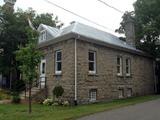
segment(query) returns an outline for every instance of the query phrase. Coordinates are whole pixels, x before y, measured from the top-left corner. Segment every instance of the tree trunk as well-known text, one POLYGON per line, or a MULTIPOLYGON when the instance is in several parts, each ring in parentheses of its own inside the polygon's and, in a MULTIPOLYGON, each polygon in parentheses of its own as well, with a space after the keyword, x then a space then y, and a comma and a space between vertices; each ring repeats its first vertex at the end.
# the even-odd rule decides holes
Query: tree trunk
MULTIPOLYGON (((12 73, 12 69, 9 74, 10 74, 9 77, 9 88, 11 91, 12 87, 12 77, 13 79, 12 73)), ((7 84, 7 86, 8 86, 8 85, 7 84)))
POLYGON ((31 84, 29 84, 29 102, 28 100, 29 104, 29 113, 30 115, 32 111, 32 107, 31 102, 32 102, 31 95, 31 84))

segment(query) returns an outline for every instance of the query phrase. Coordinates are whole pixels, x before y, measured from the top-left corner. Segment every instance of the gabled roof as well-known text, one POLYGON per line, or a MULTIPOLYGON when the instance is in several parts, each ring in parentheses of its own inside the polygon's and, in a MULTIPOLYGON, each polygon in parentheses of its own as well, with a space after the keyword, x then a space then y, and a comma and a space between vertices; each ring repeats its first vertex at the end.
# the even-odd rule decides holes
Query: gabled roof
POLYGON ((40 25, 37 30, 39 31, 44 30, 45 30, 52 36, 53 36, 54 39, 56 36, 60 31, 61 30, 54 27, 48 26, 49 25, 40 24, 40 25))
POLYGON ((108 44, 108 46, 114 46, 114 48, 120 48, 127 51, 132 51, 140 53, 144 54, 143 53, 143 52, 139 50, 134 47, 129 45, 125 42, 119 39, 118 37, 107 32, 102 31, 90 26, 82 24, 82 23, 75 22, 73 23, 67 27, 64 28, 60 30, 60 29, 55 28, 45 25, 42 24, 50 34, 52 34, 53 38, 54 39, 46 40, 45 42, 41 43, 39 43, 39 46, 44 46, 52 44, 56 41, 56 42, 63 39, 64 40, 68 37, 73 38, 76 37, 72 34, 79 35, 80 37, 84 37, 90 39, 90 42, 103 43, 108 44))

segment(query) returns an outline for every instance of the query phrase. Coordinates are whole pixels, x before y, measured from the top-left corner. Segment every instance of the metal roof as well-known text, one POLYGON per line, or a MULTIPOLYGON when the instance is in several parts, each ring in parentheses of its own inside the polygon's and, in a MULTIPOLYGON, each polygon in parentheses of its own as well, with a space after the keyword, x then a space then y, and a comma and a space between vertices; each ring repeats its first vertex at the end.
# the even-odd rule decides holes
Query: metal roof
POLYGON ((78 35, 92 39, 93 39, 93 43, 95 40, 101 42, 105 42, 105 43, 119 47, 128 49, 139 52, 143 52, 139 50, 134 47, 129 45, 125 42, 119 39, 118 37, 107 32, 102 31, 90 26, 77 22, 73 22, 72 24, 67 27, 64 28, 60 30, 61 29, 54 28, 46 25, 40 24, 45 27, 46 30, 52 34, 53 38, 53 39, 50 40, 53 41, 54 41, 54 39, 58 38, 65 35, 72 33, 78 34, 78 35))
POLYGON ((53 37, 52 39, 53 39, 59 34, 61 30, 54 27, 48 26, 49 25, 40 24, 39 28, 38 26, 38 31, 41 31, 42 28, 46 30, 46 31, 50 33, 50 35, 54 36, 53 37))

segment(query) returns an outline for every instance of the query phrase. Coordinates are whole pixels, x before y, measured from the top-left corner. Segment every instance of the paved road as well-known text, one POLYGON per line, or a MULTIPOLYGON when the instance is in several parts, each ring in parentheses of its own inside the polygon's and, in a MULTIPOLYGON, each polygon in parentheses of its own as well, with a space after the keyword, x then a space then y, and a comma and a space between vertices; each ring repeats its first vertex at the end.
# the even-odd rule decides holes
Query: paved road
POLYGON ((160 120, 160 99, 159 99, 157 100, 156 100, 144 103, 131 106, 126 107, 113 110, 100 113, 95 114, 81 118, 77 119, 80 120, 160 120))

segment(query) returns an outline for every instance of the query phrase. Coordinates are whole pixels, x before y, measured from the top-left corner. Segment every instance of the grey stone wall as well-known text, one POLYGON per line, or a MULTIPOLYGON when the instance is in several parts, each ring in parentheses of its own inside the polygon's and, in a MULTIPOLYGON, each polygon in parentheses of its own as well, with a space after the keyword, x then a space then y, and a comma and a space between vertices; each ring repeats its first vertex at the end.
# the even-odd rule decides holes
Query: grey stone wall
POLYGON ((89 43, 82 41, 78 41, 77 45, 78 47, 78 96, 79 102, 88 102, 89 100, 89 90, 92 89, 97 89, 97 100, 100 101, 104 101, 112 99, 116 99, 119 97, 118 92, 119 88, 123 88, 124 90, 124 97, 128 96, 127 95, 127 89, 131 88, 132 90, 132 95, 134 96, 152 94, 154 91, 154 84, 153 67, 153 63, 152 59, 151 59, 133 54, 105 47, 91 43, 89 43), (123 76, 117 76, 117 56, 122 56, 123 62, 123 67, 126 67, 125 66, 125 59, 130 57, 131 61, 131 76, 129 77, 128 78, 125 74, 125 69, 123 68, 123 76), (92 50, 96 52, 97 60, 96 59, 97 69, 97 73, 94 75, 90 75, 88 72, 88 50, 92 50))
MULTIPOLYGON (((119 96, 119 88, 124 88, 124 97, 128 96, 127 95, 127 89, 130 88, 132 89, 132 95, 135 96, 146 95, 154 93, 154 84, 153 67, 153 63, 152 59, 145 57, 114 49, 109 48, 95 44, 78 40, 77 43, 77 51, 78 59, 77 63, 78 81, 77 85, 78 87, 78 103, 85 103, 89 102, 89 89, 97 89, 97 101, 104 101, 113 99, 117 99, 119 96), (125 64, 125 58, 131 58, 131 76, 126 78, 125 74, 122 76, 117 76, 117 56, 121 55, 123 59, 123 67, 125 64), (88 72, 88 50, 92 50, 96 52, 96 56, 97 72, 95 75, 90 75, 88 72)), ((55 86, 59 84, 62 85, 65 91, 63 98, 69 100, 74 101, 74 39, 70 40, 66 40, 50 46, 43 48, 45 54, 46 60, 47 83, 49 96, 52 96, 52 91, 55 86), (55 51, 62 49, 62 75, 55 75, 55 51)), ((122 72, 125 73, 125 69, 124 68, 122 72)))
POLYGON ((48 93, 49 97, 53 97, 52 92, 53 88, 57 85, 62 85, 62 88, 63 86, 65 92, 64 93, 63 98, 69 100, 73 100, 74 94, 74 40, 65 40, 67 41, 60 42, 56 44, 52 45, 42 49, 44 51, 46 62, 46 73, 47 81, 48 93), (60 75, 56 75, 55 72, 55 53, 57 50, 61 50, 62 52, 62 74, 60 75))

